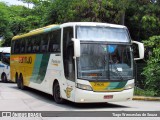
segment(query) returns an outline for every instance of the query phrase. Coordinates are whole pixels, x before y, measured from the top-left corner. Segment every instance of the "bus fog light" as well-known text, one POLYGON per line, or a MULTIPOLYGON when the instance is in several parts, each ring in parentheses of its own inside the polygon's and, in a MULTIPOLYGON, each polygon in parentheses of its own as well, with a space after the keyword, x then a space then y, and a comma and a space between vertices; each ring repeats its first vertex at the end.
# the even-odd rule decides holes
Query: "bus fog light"
POLYGON ((77 88, 85 90, 93 91, 92 90, 91 86, 82 84, 77 83, 77 88))
POLYGON ((134 83, 133 83, 126 85, 124 88, 125 90, 134 88, 134 83))

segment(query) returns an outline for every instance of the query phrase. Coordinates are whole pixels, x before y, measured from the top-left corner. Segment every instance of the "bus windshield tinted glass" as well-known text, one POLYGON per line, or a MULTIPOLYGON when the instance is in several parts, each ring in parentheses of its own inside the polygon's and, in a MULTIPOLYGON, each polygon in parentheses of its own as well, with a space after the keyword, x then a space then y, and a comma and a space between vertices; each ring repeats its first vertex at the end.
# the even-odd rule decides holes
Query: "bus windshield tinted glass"
POLYGON ((77 62, 78 66, 78 78, 82 79, 93 80, 126 80, 133 79, 133 62, 132 54, 130 46, 124 45, 111 45, 99 44, 95 44, 91 43, 93 44, 81 44, 81 55, 77 62))
POLYGON ((10 64, 10 54, 8 53, 2 53, 2 62, 8 65, 10 64))
POLYGON ((123 28, 119 28, 103 27, 93 27, 89 26, 91 27, 83 26, 78 26, 77 29, 77 39, 88 41, 102 41, 117 42, 130 42, 129 36, 127 30, 128 29, 123 28))

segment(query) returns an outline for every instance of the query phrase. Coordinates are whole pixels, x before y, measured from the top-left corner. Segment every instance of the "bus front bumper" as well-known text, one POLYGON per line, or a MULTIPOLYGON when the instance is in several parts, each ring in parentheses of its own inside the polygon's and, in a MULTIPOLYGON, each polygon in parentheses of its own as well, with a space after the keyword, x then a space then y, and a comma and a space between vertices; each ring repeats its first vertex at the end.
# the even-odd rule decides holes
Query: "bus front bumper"
POLYGON ((118 92, 97 92, 84 90, 76 88, 75 101, 77 103, 99 103, 103 102, 101 103, 108 102, 114 102, 123 101, 132 100, 133 94, 134 89, 133 88, 131 89, 125 90, 118 92))

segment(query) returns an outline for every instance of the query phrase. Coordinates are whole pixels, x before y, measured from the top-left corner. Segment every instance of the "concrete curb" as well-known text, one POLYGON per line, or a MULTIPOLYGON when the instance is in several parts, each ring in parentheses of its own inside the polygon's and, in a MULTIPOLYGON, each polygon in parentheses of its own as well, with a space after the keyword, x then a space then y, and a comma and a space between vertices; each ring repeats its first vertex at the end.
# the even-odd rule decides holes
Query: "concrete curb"
POLYGON ((160 101, 160 97, 151 97, 139 96, 134 96, 132 100, 138 100, 151 101, 160 101))

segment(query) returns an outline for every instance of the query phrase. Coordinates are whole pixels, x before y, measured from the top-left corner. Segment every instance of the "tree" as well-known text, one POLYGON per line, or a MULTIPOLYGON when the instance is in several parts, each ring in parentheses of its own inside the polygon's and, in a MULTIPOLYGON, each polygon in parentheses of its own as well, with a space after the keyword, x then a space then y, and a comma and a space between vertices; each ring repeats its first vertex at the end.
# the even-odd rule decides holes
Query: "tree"
POLYGON ((150 51, 152 54, 151 53, 147 62, 147 67, 145 67, 143 74, 143 76, 144 74, 146 78, 145 82, 146 84, 145 86, 146 90, 151 91, 152 91, 153 95, 155 96, 159 96, 160 94, 160 90, 159 88, 160 84, 159 79, 160 81, 160 36, 153 36, 151 37, 147 40, 144 41, 145 45, 145 46, 150 48, 150 51))
POLYGON ((39 13, 43 14, 44 13, 39 12, 38 14, 37 10, 35 9, 33 9, 27 8, 23 6, 15 6, 17 5, 7 6, 5 3, 1 3, 0 1, 0 15, 1 13, 0 20, 1 20, 0 27, 0 36, 3 36, 4 40, 3 41, 2 46, 10 46, 11 40, 13 36, 24 33, 29 32, 29 31, 37 28, 42 26, 42 15, 40 15, 39 13))
POLYGON ((151 36, 157 35, 160 34, 160 14, 159 16, 160 8, 160 4, 157 4, 160 2, 154 3, 154 4, 149 1, 151 0, 132 0, 130 5, 128 9, 126 11, 126 25, 129 29, 131 34, 132 39, 136 40, 141 41, 145 39, 147 39, 151 36))
POLYGON ((9 46, 11 44, 7 41, 7 43, 5 40, 8 40, 12 35, 11 31, 10 33, 9 24, 10 20, 9 16, 9 12, 8 7, 5 3, 1 2, 0 3, 0 22, 1 20, 0 25, 0 37, 3 37, 3 40, 1 44, 4 45, 2 44, 6 44, 6 46, 9 46))
POLYGON ((57 23, 61 23, 73 21, 81 21, 100 22, 104 22, 115 23, 117 24, 121 22, 121 16, 124 15, 125 11, 129 6, 129 3, 131 3, 127 0, 123 0, 119 1, 115 0, 80 0, 82 1, 76 0, 55 0, 51 2, 53 4, 49 7, 51 8, 47 11, 51 11, 46 14, 46 20, 45 18, 46 24, 57 23))
POLYGON ((19 33, 24 33, 28 32, 33 29, 40 27, 40 24, 39 24, 41 20, 41 17, 39 15, 35 14, 35 13, 34 9, 30 9, 23 6, 10 6, 10 10, 12 11, 11 14, 11 19, 12 19, 11 21, 10 28, 14 35, 21 34, 19 33))

